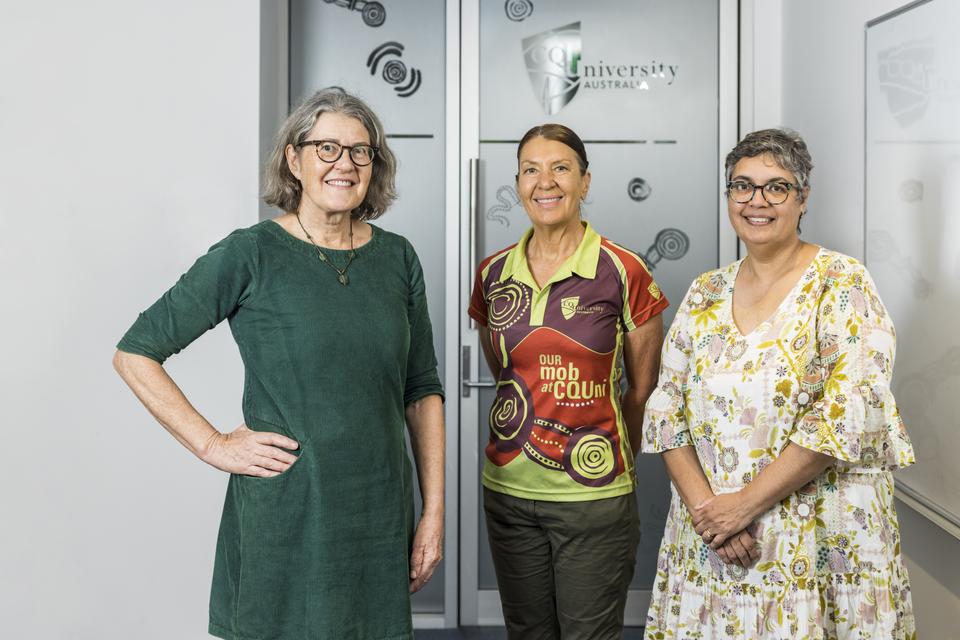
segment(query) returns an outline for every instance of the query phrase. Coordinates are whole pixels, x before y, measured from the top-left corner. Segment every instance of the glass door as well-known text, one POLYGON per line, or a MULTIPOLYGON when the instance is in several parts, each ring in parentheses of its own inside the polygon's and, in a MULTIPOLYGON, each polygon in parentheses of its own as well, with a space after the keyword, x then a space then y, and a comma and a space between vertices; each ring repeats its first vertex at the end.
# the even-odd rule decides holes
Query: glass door
MULTIPOLYGON (((736 134, 736 106, 721 101, 721 85, 736 82, 735 61, 731 75, 722 65, 736 56, 736 1, 630 0, 584 3, 578 0, 462 2, 462 182, 465 186, 460 307, 466 309, 474 267, 483 257, 517 242, 529 225, 515 188, 517 142, 527 129, 540 123, 557 122, 571 127, 585 141, 593 178, 583 214, 599 233, 641 255, 673 305, 679 303, 693 277, 733 257, 736 245, 721 231, 720 198, 721 153, 729 149, 736 134)), ((460 624, 497 624, 501 617, 496 581, 486 537, 480 479, 488 430, 487 414, 495 394, 478 346, 476 328, 464 316, 461 325, 460 451, 461 515, 460 624)), ((637 466, 642 537, 626 612, 628 625, 643 623, 655 572, 655 562, 669 502, 669 483, 658 456, 640 456, 637 466)), ((663 316, 667 327, 675 312, 672 306, 663 316)))
MULTIPOLYGON (((320 88, 337 85, 365 100, 381 118, 390 145, 398 160, 397 187, 399 197, 384 217, 373 224, 405 236, 414 246, 422 264, 440 374, 446 388, 456 388, 457 327, 448 323, 455 317, 457 301, 456 272, 457 241, 456 210, 458 190, 456 170, 448 171, 449 145, 457 142, 457 119, 449 120, 450 97, 457 98, 456 88, 450 90, 448 58, 456 71, 457 30, 458 6, 446 0, 421 0, 415 3, 391 1, 335 0, 288 0, 285 4, 287 18, 289 101, 290 108, 320 88), (447 223, 448 211, 452 211, 454 225, 447 223)), ((416 625, 420 627, 456 626, 457 617, 456 397, 445 406, 449 429, 446 540, 446 557, 429 583, 412 598, 416 625)), ((421 498, 417 490, 417 517, 421 498)))

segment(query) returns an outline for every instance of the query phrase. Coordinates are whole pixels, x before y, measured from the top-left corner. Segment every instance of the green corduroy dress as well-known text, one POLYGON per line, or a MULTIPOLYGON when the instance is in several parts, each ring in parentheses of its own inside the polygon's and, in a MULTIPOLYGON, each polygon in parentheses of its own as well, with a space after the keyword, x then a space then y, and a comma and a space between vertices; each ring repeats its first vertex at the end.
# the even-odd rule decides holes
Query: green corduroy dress
MULTIPOLYGON (((118 345, 118 349, 162 362, 227 317, 245 367, 243 417, 252 430, 279 432, 300 442, 299 460, 275 479, 231 475, 218 538, 210 606, 209 633, 230 640, 387 640, 412 638, 408 585, 410 547, 413 531, 412 470, 404 439, 406 405, 430 394, 441 394, 420 262, 407 239, 374 226, 372 239, 360 248, 348 270, 349 286, 341 286, 333 269, 319 261, 315 248, 269 220, 235 232, 217 244, 137 320, 118 345)), ((338 266, 347 262, 346 251, 323 250, 338 266)))

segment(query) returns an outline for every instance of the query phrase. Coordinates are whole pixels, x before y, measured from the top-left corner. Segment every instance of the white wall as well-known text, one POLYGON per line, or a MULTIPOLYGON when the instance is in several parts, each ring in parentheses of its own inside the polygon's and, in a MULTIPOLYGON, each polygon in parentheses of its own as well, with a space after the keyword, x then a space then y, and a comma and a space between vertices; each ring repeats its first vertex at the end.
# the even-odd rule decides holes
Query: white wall
MULTIPOLYGON (((864 23, 906 4, 906 0, 775 0, 781 11, 759 7, 770 0, 753 0, 757 21, 753 30, 754 55, 764 57, 765 49, 757 43, 768 33, 781 33, 781 49, 770 56, 782 65, 779 83, 769 92, 758 79, 748 109, 765 116, 753 128, 782 125, 797 129, 807 141, 815 163, 809 212, 803 223, 803 239, 864 259, 864 23)), ((939 640, 960 640, 960 542, 902 503, 898 502, 903 548, 911 578, 919 637, 939 640)))
MULTIPOLYGON (((257 222, 259 63, 259 3, 252 0, 43 2, 0 1, 0 307, 0 380, 3 481, 0 485, 0 637, 40 639, 205 638, 207 600, 225 476, 193 459, 147 415, 110 368, 113 347, 128 325, 210 245, 232 229, 257 222)), ((240 422, 241 365, 226 327, 220 327, 170 362, 170 370, 201 410, 218 426, 230 429, 240 422)))

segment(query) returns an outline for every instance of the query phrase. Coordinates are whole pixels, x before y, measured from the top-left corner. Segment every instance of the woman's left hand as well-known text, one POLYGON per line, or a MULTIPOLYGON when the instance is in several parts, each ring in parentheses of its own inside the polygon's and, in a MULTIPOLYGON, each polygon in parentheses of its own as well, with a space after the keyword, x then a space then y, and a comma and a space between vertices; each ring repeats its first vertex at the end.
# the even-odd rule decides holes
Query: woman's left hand
POLYGON ((751 524, 753 518, 748 506, 740 492, 734 492, 713 496, 695 507, 691 513, 694 529, 711 548, 716 549, 732 536, 741 531, 751 524))
POLYGON ((410 579, 409 588, 411 594, 420 590, 431 578, 442 557, 443 531, 444 527, 443 516, 442 512, 436 515, 423 514, 417 527, 413 543, 413 548, 410 560, 410 579))

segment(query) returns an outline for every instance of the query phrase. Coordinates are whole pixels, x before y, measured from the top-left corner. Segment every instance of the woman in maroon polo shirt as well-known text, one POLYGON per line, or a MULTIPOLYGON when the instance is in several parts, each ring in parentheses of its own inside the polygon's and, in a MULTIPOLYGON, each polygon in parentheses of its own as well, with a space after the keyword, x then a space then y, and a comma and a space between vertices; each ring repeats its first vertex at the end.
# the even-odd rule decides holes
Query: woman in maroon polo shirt
POLYGON ((634 457, 639 446, 643 406, 655 383, 662 337, 661 311, 668 305, 639 256, 599 236, 579 213, 591 181, 584 144, 572 130, 559 124, 545 124, 528 130, 518 146, 517 192, 532 224, 520 242, 485 259, 478 267, 469 313, 479 324, 485 357, 497 382, 497 396, 489 415, 490 436, 483 476, 486 521, 509 638, 525 639, 620 638, 627 589, 633 574, 639 529, 635 497, 634 457), (619 381, 625 372, 627 385, 623 392, 619 381))

